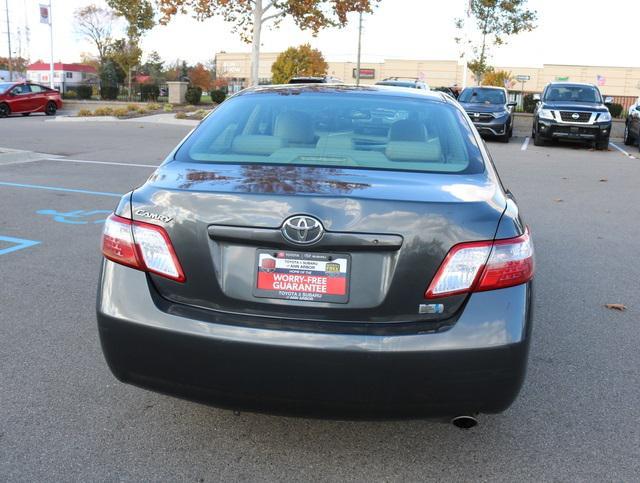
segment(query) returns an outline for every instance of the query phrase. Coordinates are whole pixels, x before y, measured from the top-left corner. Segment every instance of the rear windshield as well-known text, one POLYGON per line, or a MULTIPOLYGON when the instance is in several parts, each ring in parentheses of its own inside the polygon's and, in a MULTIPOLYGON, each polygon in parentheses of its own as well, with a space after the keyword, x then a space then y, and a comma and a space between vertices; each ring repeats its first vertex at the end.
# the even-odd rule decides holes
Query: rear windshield
POLYGON ((184 162, 271 164, 322 166, 470 174, 484 172, 482 156, 467 122, 457 108, 444 102, 400 97, 391 95, 360 94, 342 91, 318 92, 284 90, 249 93, 231 98, 214 111, 189 138, 177 152, 176 159, 184 162))
POLYGON ((551 85, 547 90, 544 100, 548 102, 572 102, 595 103, 601 103, 601 97, 597 89, 591 86, 555 86, 551 85))
POLYGON ((502 90, 494 89, 472 88, 468 88, 463 90, 458 99, 459 102, 468 103, 498 104, 506 104, 505 94, 502 90))

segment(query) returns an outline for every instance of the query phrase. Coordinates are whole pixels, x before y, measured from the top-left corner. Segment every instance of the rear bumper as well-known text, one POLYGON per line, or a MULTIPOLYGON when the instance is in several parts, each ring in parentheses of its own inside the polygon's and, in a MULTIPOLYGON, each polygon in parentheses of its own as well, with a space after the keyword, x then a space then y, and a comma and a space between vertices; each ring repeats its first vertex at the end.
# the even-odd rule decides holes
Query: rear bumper
POLYGON ((511 404, 518 394, 525 375, 531 325, 531 284, 473 295, 455 326, 443 332, 411 335, 379 336, 298 332, 250 328, 224 324, 224 314, 219 314, 220 323, 176 316, 171 304, 157 297, 145 274, 110 262, 104 262, 97 306, 98 327, 104 355, 113 373, 119 380, 157 391, 222 407, 244 410, 341 418, 447 417, 461 414, 501 412, 511 404))
POLYGON ((557 139, 561 139, 582 141, 603 142, 609 140, 611 129, 611 123, 598 123, 590 125, 577 123, 575 124, 559 123, 555 121, 547 120, 537 120, 537 131, 536 135, 548 140, 557 139))

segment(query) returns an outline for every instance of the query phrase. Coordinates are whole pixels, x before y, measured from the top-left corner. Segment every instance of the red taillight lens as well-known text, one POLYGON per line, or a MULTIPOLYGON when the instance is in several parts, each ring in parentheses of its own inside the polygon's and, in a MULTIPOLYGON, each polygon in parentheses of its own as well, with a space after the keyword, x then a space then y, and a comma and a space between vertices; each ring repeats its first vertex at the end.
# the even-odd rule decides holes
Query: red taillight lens
POLYGON ((184 274, 168 235, 162 227, 146 223, 126 219, 113 214, 106 220, 103 235, 102 247, 103 255, 109 260, 141 270, 158 274, 164 277, 181 282, 185 280, 184 274))
POLYGON ((492 241, 463 243, 453 247, 448 254, 425 293, 425 297, 429 299, 476 291, 486 291, 518 285, 527 282, 533 278, 534 270, 533 247, 527 228, 525 234, 516 238, 492 241))
POLYGON ((533 246, 527 229, 524 235, 513 239, 497 240, 494 242, 492 251, 478 284, 476 291, 482 291, 491 290, 508 287, 521 284, 529 281, 533 278, 534 272, 534 255, 533 246))
POLYGON ((118 216, 112 213, 105 222, 102 240, 102 251, 104 256, 108 259, 118 263, 143 270, 144 268, 140 265, 137 255, 131 226, 133 221, 118 216))

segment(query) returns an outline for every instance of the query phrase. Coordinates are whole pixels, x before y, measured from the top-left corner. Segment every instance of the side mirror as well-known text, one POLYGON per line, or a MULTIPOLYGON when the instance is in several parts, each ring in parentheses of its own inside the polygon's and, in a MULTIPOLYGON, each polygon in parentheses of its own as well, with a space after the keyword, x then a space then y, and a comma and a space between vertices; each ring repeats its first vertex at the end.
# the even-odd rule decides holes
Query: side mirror
POLYGON ((16 95, 15 91, 11 90, 13 91, 9 91, 9 96, 14 96, 16 95))
POLYGON ((608 96, 606 97, 605 98, 604 103, 607 105, 613 104, 614 100, 613 97, 608 96))
POLYGON ((516 108, 517 104, 516 102, 510 102, 506 104, 508 105, 507 106, 512 108, 516 108))
POLYGON ((540 101, 541 99, 541 95, 537 93, 533 95, 533 100, 536 101, 540 101))

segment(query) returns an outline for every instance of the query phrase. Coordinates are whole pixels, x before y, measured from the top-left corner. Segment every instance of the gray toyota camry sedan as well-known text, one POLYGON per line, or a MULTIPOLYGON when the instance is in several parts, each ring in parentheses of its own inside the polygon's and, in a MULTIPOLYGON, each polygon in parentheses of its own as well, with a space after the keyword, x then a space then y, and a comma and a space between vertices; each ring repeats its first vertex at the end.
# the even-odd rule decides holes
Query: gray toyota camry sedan
POLYGON ((440 93, 384 87, 316 84, 257 87, 245 90, 219 105, 167 158, 144 185, 125 195, 105 225, 102 243, 103 259, 97 303, 97 318, 103 352, 114 375, 123 382, 212 405, 242 410, 347 418, 446 417, 465 427, 475 424, 475 414, 502 412, 514 401, 524 380, 531 329, 532 281, 534 269, 532 241, 513 197, 502 185, 486 147, 462 108, 450 97, 440 93))

